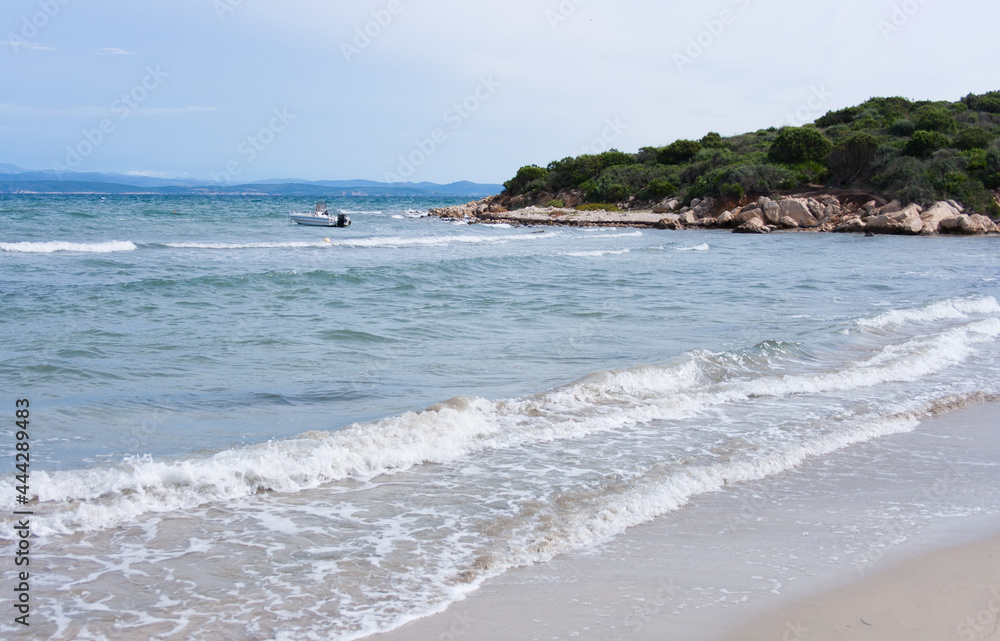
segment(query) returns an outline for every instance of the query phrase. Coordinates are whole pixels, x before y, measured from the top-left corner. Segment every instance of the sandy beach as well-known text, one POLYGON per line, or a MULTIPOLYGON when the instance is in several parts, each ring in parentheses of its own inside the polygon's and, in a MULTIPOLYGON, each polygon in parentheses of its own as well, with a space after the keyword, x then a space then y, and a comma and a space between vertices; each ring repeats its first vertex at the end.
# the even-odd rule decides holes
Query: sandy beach
POLYGON ((1000 606, 1000 519, 971 512, 957 515, 943 508, 953 496, 975 493, 985 501, 995 499, 1000 475, 999 405, 975 405, 922 421, 916 430, 854 446, 821 461, 810 460, 793 472, 698 497, 685 507, 589 549, 562 555, 548 564, 519 568, 493 579, 441 614, 417 620, 389 633, 369 637, 379 641, 412 640, 587 639, 788 640, 865 639, 918 641, 924 639, 998 639, 1000 606), (926 518, 894 521, 896 506, 917 504, 926 518), (876 514, 886 517, 876 529, 857 528, 858 519, 876 514), (929 453, 947 452, 949 462, 932 462, 929 453), (861 471, 856 466, 873 457, 879 463, 861 471))

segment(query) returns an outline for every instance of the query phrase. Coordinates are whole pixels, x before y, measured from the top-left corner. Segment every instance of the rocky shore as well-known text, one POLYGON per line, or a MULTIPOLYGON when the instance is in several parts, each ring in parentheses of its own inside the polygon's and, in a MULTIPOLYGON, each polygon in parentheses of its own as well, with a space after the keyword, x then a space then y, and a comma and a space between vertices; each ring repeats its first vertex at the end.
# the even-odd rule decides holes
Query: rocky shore
POLYGON ((736 233, 767 233, 775 231, 806 231, 881 234, 930 235, 948 234, 965 235, 1000 234, 997 224, 986 216, 967 212, 957 201, 940 201, 926 208, 914 203, 904 205, 897 200, 888 202, 874 195, 855 193, 843 194, 812 192, 785 196, 763 197, 747 203, 720 202, 713 198, 695 199, 683 208, 677 199, 668 199, 649 209, 638 209, 583 211, 566 207, 517 206, 501 194, 461 205, 429 210, 430 215, 476 223, 503 223, 528 226, 547 225, 639 227, 677 230, 691 228, 729 229, 736 233))

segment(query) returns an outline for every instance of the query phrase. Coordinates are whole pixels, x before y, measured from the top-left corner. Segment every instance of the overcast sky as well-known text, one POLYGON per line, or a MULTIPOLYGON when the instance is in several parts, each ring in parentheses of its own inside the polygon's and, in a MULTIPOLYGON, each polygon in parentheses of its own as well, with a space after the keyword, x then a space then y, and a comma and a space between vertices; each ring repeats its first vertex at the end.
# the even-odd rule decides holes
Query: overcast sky
POLYGON ((521 166, 614 147, 626 151, 716 132, 733 134, 784 123, 797 124, 879 94, 954 101, 968 93, 1000 89, 1000 4, 992 0, 713 0, 702 2, 635 0, 354 0, 3 0, 0 27, 0 162, 38 169, 133 172, 234 182, 268 178, 405 180, 503 182, 521 166))

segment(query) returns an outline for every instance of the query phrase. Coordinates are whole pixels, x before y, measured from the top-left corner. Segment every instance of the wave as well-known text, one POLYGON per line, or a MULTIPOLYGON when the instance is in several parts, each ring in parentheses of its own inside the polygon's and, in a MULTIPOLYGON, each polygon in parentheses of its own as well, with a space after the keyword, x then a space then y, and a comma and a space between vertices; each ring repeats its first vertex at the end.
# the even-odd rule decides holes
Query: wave
POLYGON ((710 246, 706 243, 703 243, 698 245, 689 247, 685 247, 677 248, 677 251, 682 251, 686 252, 691 251, 706 251, 710 250, 710 246))
MULTIPOLYGON (((538 394, 499 400, 460 396, 428 408, 330 432, 310 432, 295 438, 222 451, 212 456, 164 462, 147 456, 128 459, 117 467, 34 473, 32 487, 40 512, 39 533, 64 533, 113 527, 146 513, 188 509, 208 502, 232 500, 264 491, 294 493, 346 478, 369 478, 426 463, 449 463, 481 451, 576 439, 660 420, 681 420, 727 405, 873 388, 885 384, 909 382, 942 371, 975 355, 977 345, 1000 339, 1000 319, 992 318, 887 345, 853 361, 826 365, 826 372, 781 374, 806 358, 797 346, 773 341, 748 350, 718 354, 696 351, 684 355, 672 363, 596 373, 571 384, 538 394)), ((868 431, 828 436, 834 445, 883 432, 868 431)), ((13 507, 12 483, 0 488, 0 503, 13 507)), ((781 455, 782 465, 794 465, 804 452, 781 455)))
POLYGON ((596 250, 590 251, 566 252, 560 255, 572 257, 600 257, 610 255, 621 255, 630 253, 630 249, 625 249, 623 250, 596 250))
POLYGON ((107 253, 137 250, 137 246, 132 241, 110 241, 95 243, 78 243, 58 241, 50 241, 46 242, 32 242, 0 243, 0 250, 9 252, 34 253, 73 252, 88 253, 107 253))
POLYGON ((339 209, 340 212, 348 215, 361 214, 381 214, 384 212, 380 210, 351 210, 339 209))
POLYGON ((924 323, 945 320, 959 320, 966 319, 973 315, 1000 313, 1000 305, 996 299, 990 296, 962 299, 952 299, 941 301, 919 308, 895 310, 890 310, 872 317, 857 319, 856 325, 863 328, 882 328, 890 326, 897 326, 912 323, 924 323))
POLYGON ((452 244, 497 244, 515 241, 529 241, 558 235, 559 232, 549 232, 545 234, 468 235, 448 235, 417 237, 378 237, 335 239, 306 242, 211 243, 188 242, 184 243, 165 243, 164 246, 173 248, 186 249, 237 250, 244 249, 286 249, 309 248, 337 246, 338 247, 383 247, 392 248, 426 246, 444 246, 452 244))

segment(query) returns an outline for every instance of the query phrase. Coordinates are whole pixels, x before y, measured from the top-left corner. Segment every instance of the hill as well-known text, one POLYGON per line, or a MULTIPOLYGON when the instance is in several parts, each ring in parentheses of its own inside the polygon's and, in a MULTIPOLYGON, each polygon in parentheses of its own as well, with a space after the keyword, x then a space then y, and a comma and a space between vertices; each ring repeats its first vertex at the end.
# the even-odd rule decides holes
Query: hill
POLYGON ((673 198, 684 204, 707 197, 739 205, 767 196, 822 189, 869 194, 881 200, 928 204, 951 199, 974 211, 1000 217, 1000 90, 981 95, 971 94, 956 102, 912 101, 903 97, 873 98, 860 105, 830 112, 804 127, 769 128, 726 138, 712 131, 699 140, 678 140, 666 146, 641 148, 636 154, 613 150, 599 154, 564 158, 542 167, 531 165, 520 168, 496 200, 512 210, 533 205, 573 206, 585 203, 616 203, 623 208, 650 208, 673 198))

